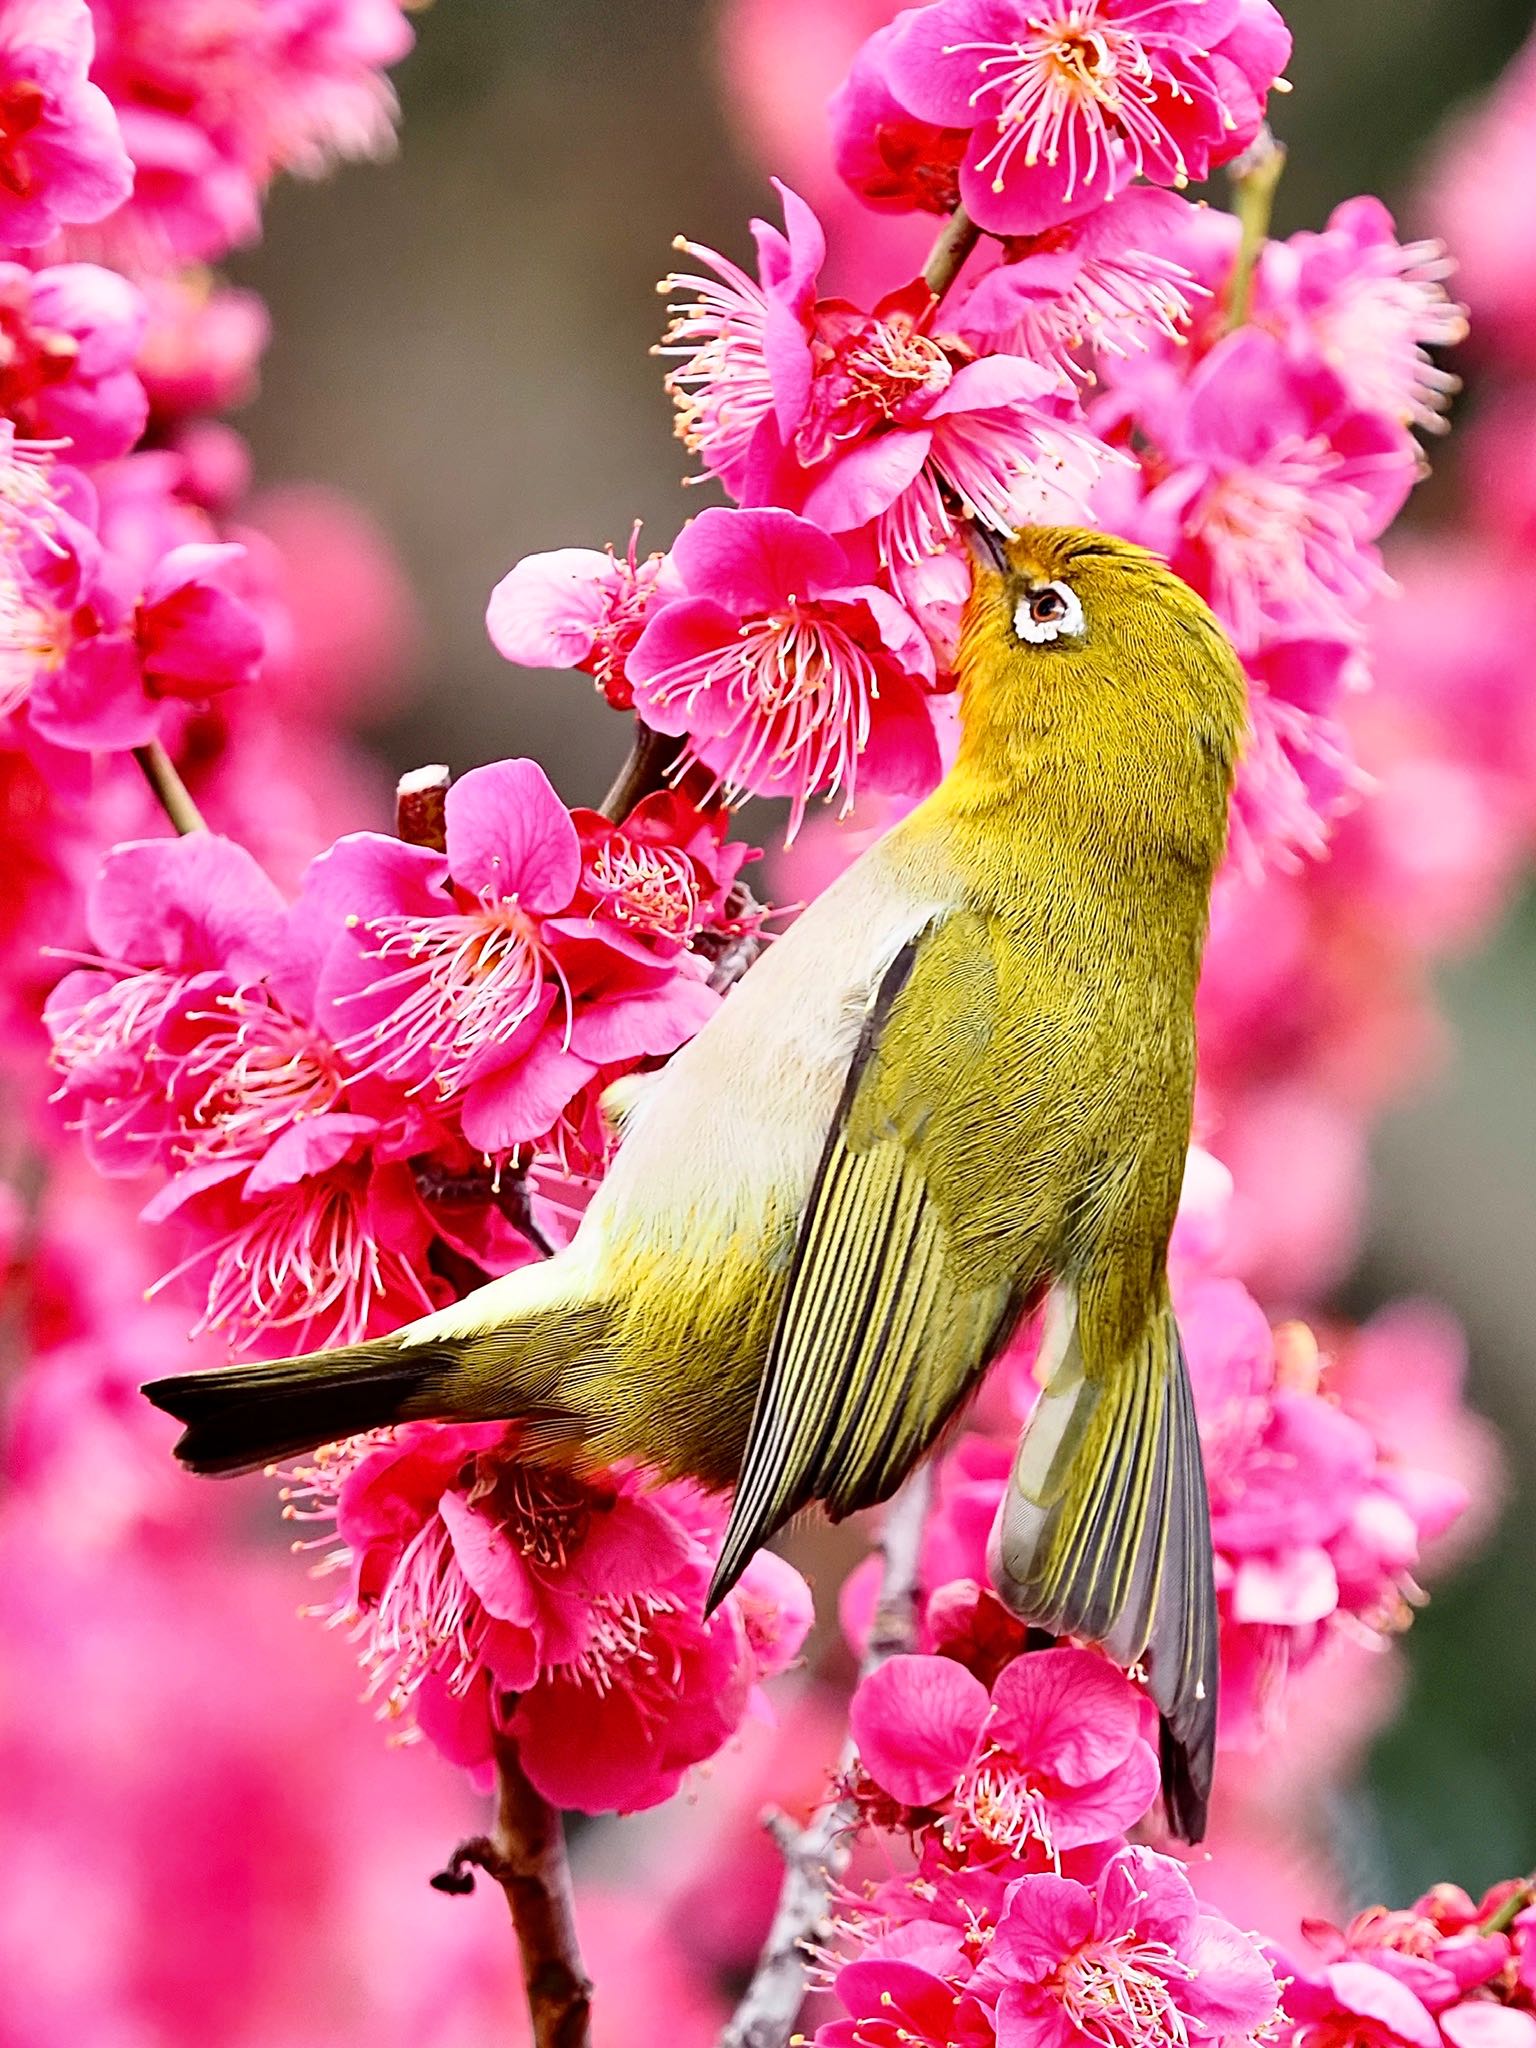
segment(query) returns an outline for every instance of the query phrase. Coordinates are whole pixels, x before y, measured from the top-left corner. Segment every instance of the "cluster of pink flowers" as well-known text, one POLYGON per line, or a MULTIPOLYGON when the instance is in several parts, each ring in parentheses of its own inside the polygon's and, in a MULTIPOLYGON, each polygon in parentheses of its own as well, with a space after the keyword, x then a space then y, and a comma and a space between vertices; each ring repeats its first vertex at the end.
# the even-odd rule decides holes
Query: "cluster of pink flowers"
POLYGON ((744 848, 723 843, 724 820, 668 793, 648 799, 621 826, 564 807, 534 762, 512 760, 467 773, 447 794, 444 850, 365 832, 345 836, 310 865, 290 905, 240 845, 208 833, 117 846, 88 894, 89 961, 60 980, 45 1008, 60 1101, 100 1172, 161 1177, 145 1218, 180 1223, 205 1305, 199 1325, 275 1351, 357 1340, 454 1298, 467 1279, 526 1261, 540 1237, 529 1215, 497 1201, 483 1161, 601 1161, 606 1140, 596 1098, 609 1081, 679 1046, 716 1007, 708 959, 688 943, 723 911, 744 848))
POLYGON ((581 1477, 531 1463, 521 1454, 515 1425, 408 1425, 321 1455, 291 1476, 289 1516, 335 1522, 320 1571, 344 1570, 347 1583, 331 1611, 353 1629, 385 1715, 404 1714, 445 1756, 488 1780, 497 1740, 512 1741, 530 1782, 556 1804, 590 1812, 639 1810, 672 1796, 688 1768, 716 1754, 755 1705, 759 1681, 784 1671, 797 1657, 812 1619, 810 1594, 794 1568, 766 1552, 754 1559, 736 1590, 707 1621, 702 1611, 724 1518, 718 1503, 683 1485, 650 1486, 626 1469, 581 1477))
POLYGON ((1144 1696, 1099 1657, 1071 1646, 1011 1655, 997 1670, 994 1644, 975 1636, 938 1654, 896 1657, 865 1679, 854 1696, 851 1723, 861 1757, 851 1791, 870 1823, 907 1837, 913 1867, 876 1885, 844 1913, 830 1989, 847 2014, 818 2030, 821 2048, 871 2048, 901 2042, 1030 2048, 1030 2044, 1112 2043, 1114 2048, 1268 2036, 1278 2017, 1277 1982, 1257 1943, 1198 1902, 1184 1868, 1167 1856, 1125 1840, 1157 1795, 1156 1720, 1144 1696))
POLYGON ((1536 1891, 1528 1880, 1506 1880, 1490 1888, 1478 1903, 1456 1885, 1439 1884, 1403 1911, 1371 1906, 1341 1928, 1322 1922, 1304 1923, 1305 1945, 1274 1950, 1274 1962, 1285 1978, 1284 2009, 1289 2031, 1300 2048, 1330 2048, 1367 2038, 1385 2048, 1536 2048, 1536 1891))
MULTIPOLYGON (((1257 1748, 1283 1730, 1286 1681, 1321 1654, 1344 1643, 1381 1646, 1410 1621, 1423 1560, 1468 1509, 1471 1484, 1487 1499, 1498 1491, 1497 1460, 1478 1421, 1459 1410, 1459 1364, 1440 1326, 1412 1304, 1386 1310, 1362 1329, 1314 1331, 1298 1321, 1273 1325, 1251 1292, 1228 1269, 1232 1181, 1216 1160, 1197 1152, 1193 1156, 1170 1262, 1174 1296, 1195 1389, 1211 1503, 1222 1633, 1222 1740, 1236 1748, 1257 1748)), ((921 1562, 919 1640, 925 1649, 981 1664, 1022 1650, 1026 1635, 987 1587, 986 1544, 1005 1486, 1019 1423, 1034 1405, 1037 1330, 1028 1330, 1008 1354, 988 1402, 942 1464, 921 1562)), ((865 1565, 844 1583, 843 1618, 856 1646, 866 1635, 874 1591, 873 1565, 865 1565)))

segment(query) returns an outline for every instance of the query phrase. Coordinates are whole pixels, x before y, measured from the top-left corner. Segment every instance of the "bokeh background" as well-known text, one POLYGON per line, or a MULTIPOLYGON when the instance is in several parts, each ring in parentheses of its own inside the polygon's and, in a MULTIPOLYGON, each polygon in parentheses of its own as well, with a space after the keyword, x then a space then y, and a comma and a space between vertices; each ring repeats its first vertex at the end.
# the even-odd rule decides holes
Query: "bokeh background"
MULTIPOLYGON (((362 499, 393 539, 414 585, 424 625, 410 695, 372 739, 393 770, 444 759, 457 771, 508 752, 539 755, 570 802, 595 802, 613 770, 618 730, 583 679, 534 677, 499 662, 480 628, 487 591, 512 560, 531 548, 622 539, 636 515, 664 546, 689 507, 652 347, 660 324, 654 288, 676 231, 739 255, 747 216, 766 207, 765 170, 722 88, 716 10, 703 0, 439 0, 418 16, 419 46, 398 74, 405 140, 396 161, 275 191, 264 244, 233 267, 271 302, 274 336, 260 397, 243 421, 265 479, 324 478, 362 499)), ((1536 1838, 1536 1539, 1536 895, 1528 891, 1487 951, 1446 971, 1442 991, 1455 1046, 1441 1073, 1379 1128, 1368 1250, 1339 1301, 1357 1315, 1403 1293, 1434 1293, 1463 1318, 1472 1346, 1474 1399, 1502 1430, 1513 1463, 1512 1507, 1492 1548, 1440 1590, 1411 1633, 1407 1711, 1373 1753, 1366 1784, 1338 1816, 1345 1866, 1360 1895, 1402 1899, 1444 1876, 1476 1889, 1529 1861, 1536 1838)), ((1522 0, 1288 0, 1297 88, 1275 120, 1292 154, 1276 208, 1279 229, 1317 224, 1342 197, 1376 190, 1415 225, 1415 184, 1429 141, 1456 104, 1493 80, 1533 26, 1522 0)), ((1439 489, 1432 482, 1408 517, 1432 523, 1439 489)))

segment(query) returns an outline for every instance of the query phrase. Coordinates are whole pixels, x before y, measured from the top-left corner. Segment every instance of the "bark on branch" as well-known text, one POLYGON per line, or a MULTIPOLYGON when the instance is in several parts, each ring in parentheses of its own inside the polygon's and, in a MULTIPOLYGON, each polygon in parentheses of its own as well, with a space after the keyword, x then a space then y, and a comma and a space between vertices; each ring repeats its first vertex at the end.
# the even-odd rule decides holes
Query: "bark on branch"
POLYGON ((574 1919, 571 1882, 561 1815, 529 1783, 511 1742, 497 1738, 497 1810, 493 1835, 470 1838, 455 1850, 446 1868, 431 1880, 436 1889, 461 1894, 473 1889, 473 1870, 482 1870, 503 1888, 519 1947, 536 2048, 589 2048, 592 1986, 581 1961, 574 1919))
MULTIPOLYGON (((720 2048, 785 2048, 794 2031, 807 1991, 808 1950, 828 1932, 828 1907, 833 1888, 845 1873, 852 1851, 857 1812, 851 1800, 843 1797, 825 1806, 801 1832, 794 1829, 782 1815, 769 1815, 766 1824, 783 1852, 785 1873, 773 1921, 750 1983, 721 2037, 720 2048)), ((888 1508, 881 1540, 883 1569, 878 1603, 859 1674, 861 1680, 893 1656, 911 1650, 915 1645, 920 1548, 931 1498, 932 1468, 926 1461, 914 1470, 888 1508)), ((836 1774, 842 1782, 858 1762, 851 1742, 845 1745, 836 1774)))

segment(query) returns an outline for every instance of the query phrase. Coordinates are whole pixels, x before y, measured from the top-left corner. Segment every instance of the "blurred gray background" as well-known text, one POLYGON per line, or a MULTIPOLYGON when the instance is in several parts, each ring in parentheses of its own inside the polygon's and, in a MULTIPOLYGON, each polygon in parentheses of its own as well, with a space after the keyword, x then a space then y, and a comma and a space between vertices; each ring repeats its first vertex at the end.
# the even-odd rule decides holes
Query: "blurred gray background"
MULTIPOLYGON (((664 546, 689 508, 676 486, 685 463, 650 355, 661 313, 654 289, 676 231, 741 254, 746 216, 767 206, 764 178, 723 105, 714 59, 715 14, 702 0, 438 0, 417 16, 419 47, 399 73, 405 140, 398 160, 274 194, 265 244, 236 267, 272 304, 275 337, 260 399, 246 417, 262 479, 323 478, 360 497, 391 534, 423 606, 427 653, 410 708, 375 738, 395 769, 445 758, 458 770, 509 751, 538 754, 570 802, 597 802, 622 745, 622 731, 581 679, 548 680, 509 669, 491 651, 480 626, 488 590, 513 559, 532 548, 623 539, 636 515, 664 546)), ((1473 1342, 1475 1399, 1501 1425, 1515 1462, 1513 1506, 1494 1550, 1438 1593, 1408 1640, 1414 1675, 1406 1716, 1374 1756, 1369 1794, 1343 1816, 1362 1892, 1401 1901, 1441 1876, 1473 1887, 1536 1863, 1536 1343, 1536 902, 1525 900, 1487 955, 1445 975, 1443 993, 1461 1043, 1458 1065, 1381 1130, 1371 1246, 1342 1304, 1358 1312, 1402 1291, 1438 1294, 1463 1317, 1473 1342)), ((1275 112, 1292 153, 1276 216, 1280 229, 1317 224, 1338 199, 1371 189, 1406 207, 1415 163, 1448 107, 1493 79, 1533 25, 1526 0, 1280 0, 1296 34, 1292 95, 1275 112)))

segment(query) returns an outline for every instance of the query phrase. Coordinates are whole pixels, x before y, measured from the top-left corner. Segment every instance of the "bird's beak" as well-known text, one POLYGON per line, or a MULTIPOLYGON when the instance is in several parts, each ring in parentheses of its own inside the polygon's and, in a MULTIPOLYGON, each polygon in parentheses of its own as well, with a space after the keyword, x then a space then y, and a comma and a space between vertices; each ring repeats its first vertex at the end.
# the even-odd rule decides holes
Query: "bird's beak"
POLYGON ((964 538, 969 552, 978 567, 1005 576, 1011 572, 1003 540, 990 529, 973 520, 966 520, 963 527, 964 538))

